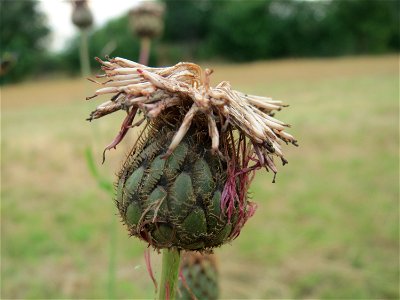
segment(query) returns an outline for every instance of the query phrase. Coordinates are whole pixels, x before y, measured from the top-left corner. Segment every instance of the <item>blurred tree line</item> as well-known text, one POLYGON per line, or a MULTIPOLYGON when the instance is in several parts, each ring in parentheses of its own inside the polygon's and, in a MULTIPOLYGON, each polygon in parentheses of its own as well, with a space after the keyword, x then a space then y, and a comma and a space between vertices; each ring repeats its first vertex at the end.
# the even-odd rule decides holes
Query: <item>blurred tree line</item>
MULTIPOLYGON (((288 57, 330 56, 364 54, 376 54, 399 51, 400 45, 399 20, 400 2, 396 0, 346 0, 334 1, 262 0, 240 1, 193 0, 163 0, 166 5, 165 28, 163 37, 155 42, 150 59, 150 64, 169 64, 184 60, 219 60, 244 61, 288 57)), ((35 2, 27 1, 6 1, 7 9, 2 1, 1 26, 1 58, 7 52, 18 52, 18 64, 10 73, 9 80, 17 80, 35 71, 56 70, 64 70, 76 74, 79 70, 78 38, 76 38, 60 53, 52 55, 45 51, 43 40, 49 31, 40 13, 35 10, 35 2), (21 12, 10 13, 13 9, 21 12)), ((139 42, 129 30, 128 14, 111 21, 91 33, 89 50, 91 57, 108 55, 124 57, 137 60, 139 53, 139 42)))
POLYGON ((189 0, 183 1, 165 0, 167 6, 166 27, 164 38, 164 42, 179 43, 183 48, 192 46, 190 54, 195 58, 205 59, 216 58, 243 61, 272 58, 289 57, 320 56, 331 56, 355 54, 394 52, 399 50, 399 24, 400 2, 396 0, 348 0, 324 1, 268 0, 237 1, 189 0))
POLYGON ((6 81, 16 81, 38 71, 47 58, 45 51, 46 43, 46 38, 50 31, 46 24, 45 16, 38 11, 38 2, 30 1, 0 1, 0 61, 1 65, 0 70, 0 83, 6 81), (7 72, 7 79, 5 76, 7 72))

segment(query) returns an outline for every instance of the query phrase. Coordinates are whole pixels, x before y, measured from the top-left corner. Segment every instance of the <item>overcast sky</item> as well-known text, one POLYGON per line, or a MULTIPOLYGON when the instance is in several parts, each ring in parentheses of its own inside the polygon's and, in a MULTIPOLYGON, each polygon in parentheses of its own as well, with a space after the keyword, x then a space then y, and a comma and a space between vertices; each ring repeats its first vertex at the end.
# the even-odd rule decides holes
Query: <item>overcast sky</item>
MULTIPOLYGON (((47 15, 48 23, 52 30, 51 45, 51 49, 56 51, 62 49, 69 38, 71 38, 77 31, 76 27, 71 23, 72 4, 67 0, 40 0, 40 9, 47 15)), ((137 0, 89 0, 88 2, 94 17, 95 26, 103 25, 104 23, 113 18, 121 15, 125 13, 137 3, 137 0)))

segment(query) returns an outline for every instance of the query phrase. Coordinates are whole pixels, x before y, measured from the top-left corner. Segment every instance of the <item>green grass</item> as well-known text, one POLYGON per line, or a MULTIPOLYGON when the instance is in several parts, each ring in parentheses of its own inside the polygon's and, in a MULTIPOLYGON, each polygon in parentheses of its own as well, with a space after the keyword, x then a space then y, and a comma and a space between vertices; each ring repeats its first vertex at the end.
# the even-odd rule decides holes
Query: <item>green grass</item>
MULTIPOLYGON (((228 79, 236 89, 285 100, 290 106, 276 116, 294 125, 290 131, 299 139, 300 148, 284 147, 289 164, 279 168, 277 183, 272 184, 272 175, 264 172, 257 174, 251 189, 252 198, 258 205, 258 210, 235 241, 215 251, 219 257, 223 298, 298 298, 399 299, 399 131, 399 81, 397 56, 320 60, 295 60, 236 65, 215 65, 214 83, 228 79)), ((147 273, 143 257, 144 244, 127 236, 125 229, 117 223, 116 236, 110 236, 112 219, 118 219, 111 197, 100 188, 87 167, 84 150, 91 146, 102 176, 112 181, 131 142, 127 141, 116 151, 109 152, 104 166, 100 165, 102 148, 117 134, 122 114, 107 117, 89 124, 83 120, 100 101, 85 103, 84 99, 95 87, 83 81, 65 80, 31 83, 2 88, 2 144, 1 237, 1 298, 106 298, 110 296, 109 273, 110 239, 116 239, 114 298, 154 298, 153 285, 147 273)), ((160 258, 153 254, 153 266, 158 276, 161 270, 160 258)))

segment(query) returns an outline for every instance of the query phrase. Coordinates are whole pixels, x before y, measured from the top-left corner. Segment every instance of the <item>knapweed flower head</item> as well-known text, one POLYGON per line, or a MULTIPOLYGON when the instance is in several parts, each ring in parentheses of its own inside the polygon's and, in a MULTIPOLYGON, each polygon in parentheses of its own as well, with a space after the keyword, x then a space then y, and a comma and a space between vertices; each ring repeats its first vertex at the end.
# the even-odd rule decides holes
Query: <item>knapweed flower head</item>
POLYGON ((86 0, 72 0, 71 2, 73 6, 72 17, 72 21, 75 25, 81 29, 86 29, 90 27, 92 25, 93 21, 93 17, 86 0))
POLYGON ((129 15, 129 24, 131 29, 134 33, 140 37, 154 38, 158 36, 162 33, 164 26, 163 21, 163 17, 165 10, 165 6, 162 2, 150 1, 141 1, 134 8, 130 10, 129 15))
POLYGON ((123 220, 127 225, 130 233, 146 241, 156 248, 176 247, 180 249, 203 251, 218 246, 237 237, 242 227, 255 210, 255 204, 248 200, 247 192, 255 171, 261 168, 272 171, 276 175, 275 157, 286 163, 281 146, 282 142, 296 144, 295 138, 285 131, 289 125, 273 117, 273 112, 286 107, 282 102, 233 90, 226 80, 214 87, 210 85, 211 69, 202 70, 197 64, 183 62, 171 67, 152 68, 118 57, 105 61, 98 59, 105 73, 96 77, 105 78, 103 82, 92 80, 102 86, 89 99, 104 94, 113 94, 112 99, 98 106, 91 114, 88 120, 96 119, 119 110, 124 110, 128 113, 123 121, 120 132, 111 144, 106 147, 105 151, 116 147, 131 128, 145 123, 145 127, 125 162, 116 185, 116 202, 123 220))

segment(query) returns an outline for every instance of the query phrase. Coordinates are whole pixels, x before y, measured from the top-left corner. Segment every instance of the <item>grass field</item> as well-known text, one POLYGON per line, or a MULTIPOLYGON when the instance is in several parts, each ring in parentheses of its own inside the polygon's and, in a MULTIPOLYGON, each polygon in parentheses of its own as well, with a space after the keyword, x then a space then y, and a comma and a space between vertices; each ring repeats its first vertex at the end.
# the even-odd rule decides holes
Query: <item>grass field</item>
MULTIPOLYGON (((393 299, 399 299, 399 85, 398 56, 346 58, 323 60, 288 60, 236 65, 214 65, 214 83, 228 79, 236 89, 284 100, 291 105, 277 116, 293 125, 290 132, 298 138, 301 147, 284 147, 290 164, 279 168, 277 183, 273 184, 271 173, 259 172, 252 186, 252 199, 258 203, 258 210, 235 241, 215 251, 219 257, 222 298, 264 299, 277 298, 393 299)), ((59 79, 2 87, 1 94, 1 172, 1 298, 152 298, 155 294, 143 260, 145 244, 127 236, 124 228, 118 224, 116 212, 109 195, 98 187, 87 168, 84 153, 88 146, 92 149, 102 174, 112 182, 125 153, 131 144, 127 138, 121 147, 109 153, 105 164, 100 165, 102 148, 115 136, 123 113, 90 123, 83 120, 100 101, 84 102, 85 96, 91 94, 95 86, 82 79, 59 79)), ((158 275, 160 271, 159 257, 153 253, 153 267, 158 275)))

